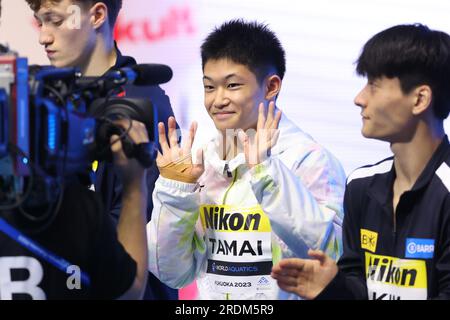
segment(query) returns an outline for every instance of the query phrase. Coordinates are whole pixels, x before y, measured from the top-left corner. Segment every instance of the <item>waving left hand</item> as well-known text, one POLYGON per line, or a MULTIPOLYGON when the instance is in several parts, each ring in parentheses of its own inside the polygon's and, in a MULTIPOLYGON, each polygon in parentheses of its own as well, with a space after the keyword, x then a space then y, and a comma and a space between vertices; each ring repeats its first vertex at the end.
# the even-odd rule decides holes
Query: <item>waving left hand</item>
POLYGON ((275 114, 275 102, 271 101, 268 108, 267 119, 266 117, 263 102, 259 106, 259 112, 256 132, 253 130, 248 130, 247 133, 240 131, 238 136, 243 146, 247 165, 251 168, 265 161, 270 156, 272 147, 276 144, 279 134, 278 128, 282 113, 279 109, 275 114))

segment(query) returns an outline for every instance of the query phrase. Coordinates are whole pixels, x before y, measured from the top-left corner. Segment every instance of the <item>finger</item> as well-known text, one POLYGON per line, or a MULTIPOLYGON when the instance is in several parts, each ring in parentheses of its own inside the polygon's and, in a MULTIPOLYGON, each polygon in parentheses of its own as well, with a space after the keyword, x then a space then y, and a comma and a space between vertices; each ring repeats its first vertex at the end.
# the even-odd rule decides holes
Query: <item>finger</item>
POLYGON ((189 132, 188 138, 186 139, 185 140, 183 144, 183 154, 185 155, 191 153, 192 147, 196 134, 198 126, 197 122, 194 121, 191 125, 189 132))
POLYGON ((298 282, 296 277, 286 276, 280 276, 277 278, 277 282, 279 285, 282 284, 286 286, 297 286, 298 282))
POLYGON ((122 143, 120 137, 117 135, 112 135, 110 138, 111 147, 111 151, 114 153, 119 153, 122 149, 122 143))
POLYGON ((248 163, 250 164, 255 161, 254 160, 250 151, 250 148, 249 137, 243 130, 239 130, 238 133, 238 138, 243 147, 244 152, 247 164, 248 163))
POLYGON ((292 259, 287 259, 280 261, 277 265, 272 268, 272 272, 275 274, 283 276, 298 276, 299 274, 303 269, 303 265, 295 260, 301 260, 299 259, 294 258, 292 259), (287 260, 294 260, 292 261, 285 261, 287 260))
POLYGON ((296 277, 298 276, 300 272, 298 268, 281 268, 278 272, 274 271, 274 273, 275 273, 282 277, 296 277))
POLYGON ((259 106, 258 113, 257 130, 258 131, 264 128, 266 122, 264 103, 260 103, 259 106))
POLYGON ((278 129, 271 129, 270 136, 271 134, 270 141, 270 148, 271 148, 276 145, 277 142, 279 138, 280 134, 280 130, 278 129))
POLYGON ((149 141, 148 136, 147 130, 144 124, 138 121, 132 121, 128 124, 129 127, 127 135, 131 140, 133 142, 136 144, 145 143, 149 141))
POLYGON ((196 158, 193 166, 195 170, 203 171, 204 169, 204 162, 203 149, 200 148, 196 153, 196 158))
POLYGON ((326 261, 327 257, 327 255, 322 251, 318 250, 314 250, 310 249, 308 252, 308 255, 312 258, 318 260, 322 264, 326 261))
POLYGON ((282 111, 281 110, 277 110, 275 116, 275 117, 272 124, 272 128, 274 129, 278 129, 282 114, 282 111))
POLYGON ((279 273, 281 272, 281 268, 278 262, 277 264, 272 267, 272 273, 279 273))
POLYGON ((270 129, 272 126, 273 121, 274 119, 274 115, 275 103, 274 101, 270 101, 268 108, 267 119, 265 125, 266 130, 267 129, 270 129))
POLYGON ((117 119, 113 121, 114 125, 115 125, 125 130, 127 130, 130 126, 130 120, 128 119, 117 119))
POLYGON ((168 121, 168 132, 170 147, 172 149, 178 146, 178 137, 176 127, 176 121, 174 117, 170 117, 168 121))
POLYGON ((308 261, 304 259, 296 258, 290 258, 288 259, 284 259, 279 262, 279 265, 282 270, 285 269, 296 269, 302 271, 308 261))
POLYGON ((165 126, 163 122, 160 122, 158 125, 158 138, 160 146, 161 146, 162 152, 165 156, 166 153, 167 155, 170 150, 167 140, 167 138, 165 130, 165 126))

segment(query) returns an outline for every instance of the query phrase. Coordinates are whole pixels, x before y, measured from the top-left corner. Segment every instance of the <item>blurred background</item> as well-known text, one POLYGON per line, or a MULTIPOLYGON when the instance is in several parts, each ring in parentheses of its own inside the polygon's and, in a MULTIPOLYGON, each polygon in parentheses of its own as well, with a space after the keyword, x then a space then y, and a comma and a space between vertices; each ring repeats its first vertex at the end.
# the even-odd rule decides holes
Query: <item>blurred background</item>
MULTIPOLYGON (((365 83, 365 79, 357 77, 354 70, 354 63, 364 43, 374 34, 395 24, 421 22, 434 29, 439 29, 450 33, 450 1, 446 0, 338 0, 279 0, 275 1, 261 0, 125 0, 116 31, 116 38, 122 53, 133 56, 141 63, 163 63, 173 67, 174 76, 171 82, 162 86, 170 98, 179 123, 186 130, 193 119, 200 123, 198 140, 207 141, 214 132, 214 126, 203 108, 203 95, 202 74, 199 48, 202 41, 213 28, 232 18, 242 18, 267 23, 279 37, 287 52, 287 71, 278 105, 291 119, 339 158, 348 174, 358 166, 376 162, 390 155, 389 146, 385 143, 364 139, 360 133, 361 122, 360 111, 353 103, 353 99, 365 83)), ((23 56, 27 56, 32 64, 48 64, 44 50, 38 43, 38 34, 33 22, 33 15, 24 0, 3 0, 3 13, 0 31, 0 41, 9 45, 23 56)))

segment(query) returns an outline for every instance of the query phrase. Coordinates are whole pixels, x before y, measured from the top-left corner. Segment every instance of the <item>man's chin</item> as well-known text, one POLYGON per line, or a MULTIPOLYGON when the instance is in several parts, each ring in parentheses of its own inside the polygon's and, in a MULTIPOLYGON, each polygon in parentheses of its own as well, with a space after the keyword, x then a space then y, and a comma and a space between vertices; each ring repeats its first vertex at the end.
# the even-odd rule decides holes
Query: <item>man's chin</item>
POLYGON ((58 60, 49 59, 50 64, 54 67, 58 68, 62 68, 65 67, 65 66, 57 61, 58 60))
POLYGON ((389 142, 390 141, 389 137, 375 133, 376 132, 368 132, 362 131, 362 135, 364 138, 378 140, 378 141, 382 141, 389 142))
POLYGON ((231 130, 235 130, 237 129, 237 125, 233 123, 232 123, 214 122, 216 129, 222 131, 231 130))
POLYGON ((54 67, 59 68, 64 68, 73 67, 73 65, 69 63, 60 60, 54 59, 49 59, 50 64, 54 67))

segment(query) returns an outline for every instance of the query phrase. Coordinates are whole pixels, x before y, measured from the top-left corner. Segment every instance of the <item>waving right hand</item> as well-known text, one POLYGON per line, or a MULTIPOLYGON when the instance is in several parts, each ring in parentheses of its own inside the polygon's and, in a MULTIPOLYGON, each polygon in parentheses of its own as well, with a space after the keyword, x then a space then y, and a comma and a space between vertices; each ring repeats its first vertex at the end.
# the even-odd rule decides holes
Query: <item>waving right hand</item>
POLYGON ((158 125, 159 141, 163 153, 159 152, 156 162, 161 175, 165 178, 188 183, 196 183, 198 179, 204 172, 203 153, 201 149, 197 151, 197 162, 195 165, 192 161, 192 146, 197 129, 197 123, 193 122, 191 125, 188 138, 184 142, 183 147, 180 147, 178 143, 178 138, 176 130, 176 121, 174 117, 170 117, 168 121, 168 135, 166 136, 164 123, 160 122, 158 125))

